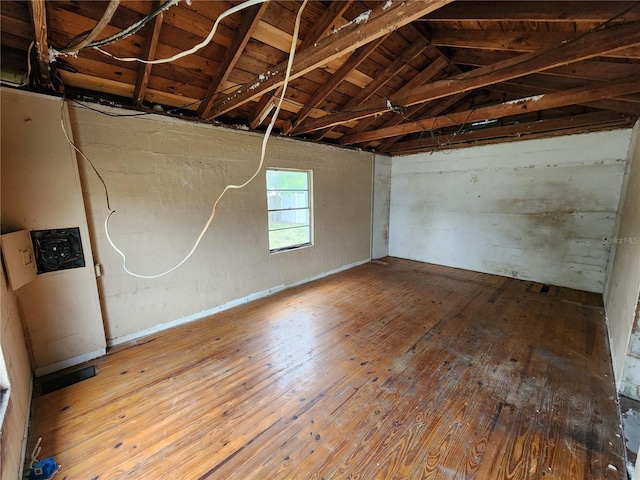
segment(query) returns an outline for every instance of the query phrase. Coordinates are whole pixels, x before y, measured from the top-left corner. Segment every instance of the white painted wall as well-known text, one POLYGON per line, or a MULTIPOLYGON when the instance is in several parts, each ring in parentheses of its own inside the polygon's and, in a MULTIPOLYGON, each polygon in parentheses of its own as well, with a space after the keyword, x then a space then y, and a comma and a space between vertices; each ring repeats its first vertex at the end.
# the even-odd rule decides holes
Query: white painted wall
POLYGON ((613 234, 631 129, 614 131, 511 143, 397 157, 392 162, 389 253, 394 256, 602 293, 610 247, 602 239, 613 234))
MULTIPOLYGON (((373 162, 371 154, 272 137, 267 148, 266 166, 313 170, 314 243, 312 247, 271 255, 268 246, 266 190, 264 169, 246 189, 229 192, 220 204, 217 216, 193 257, 178 270, 162 278, 151 280, 137 279, 124 273, 120 258, 107 243, 103 227, 106 213, 104 190, 93 172, 81 161, 81 173, 97 261, 103 265, 104 274, 99 280, 108 338, 114 344, 204 315, 246 299, 368 260, 371 254, 371 226, 373 162)), ((95 164, 107 183, 113 208, 117 211, 110 224, 113 240, 129 255, 128 267, 133 271, 146 274, 157 274, 176 264, 188 252, 209 215, 214 201, 227 183, 242 183, 252 175, 258 165, 261 135, 157 116, 112 118, 75 106, 70 108, 74 133, 79 146, 95 164)))
POLYGON ((0 305, 1 309, 0 324, 0 365, 2 371, 0 375, 0 388, 9 388, 9 397, 4 416, 0 415, 0 480, 14 480, 21 477, 21 470, 26 441, 26 432, 29 416, 32 385, 31 368, 17 303, 15 296, 8 287, 4 270, 4 265, 0 263, 0 305))
POLYGON ((374 164, 373 224, 372 235, 372 257, 377 259, 387 256, 389 251, 389 225, 390 203, 391 171, 391 157, 378 154, 376 154, 374 164))
POLYGON ((620 391, 628 397, 640 399, 640 325, 634 324, 640 291, 640 121, 634 127, 629 152, 624 184, 620 201, 618 230, 612 237, 612 247, 610 260, 611 268, 607 279, 604 300, 615 374, 620 391))
MULTIPOLYGON (((1 173, 2 233, 25 229, 30 230, 79 227, 87 267, 44 274, 16 291, 33 358, 33 366, 37 374, 43 374, 104 354, 106 345, 92 260, 92 252, 75 154, 65 138, 61 126, 61 99, 4 88, 1 91, 2 107, 1 151, 2 155, 1 173)), ((66 107, 62 111, 67 122, 66 107)))

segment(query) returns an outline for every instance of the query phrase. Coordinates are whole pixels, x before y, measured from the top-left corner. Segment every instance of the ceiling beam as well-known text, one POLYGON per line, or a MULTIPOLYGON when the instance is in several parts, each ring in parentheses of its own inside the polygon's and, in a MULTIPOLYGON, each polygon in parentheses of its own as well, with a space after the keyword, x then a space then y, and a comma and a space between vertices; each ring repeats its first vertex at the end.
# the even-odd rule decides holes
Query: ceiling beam
MULTIPOLYGON (((397 92, 403 92, 411 90, 416 87, 425 84, 438 74, 449 65, 448 61, 442 57, 438 57, 428 66, 420 72, 402 87, 397 92)), ((357 133, 365 130, 370 125, 378 119, 374 116, 360 120, 355 127, 351 129, 349 133, 357 133)), ((403 112, 404 116, 411 115, 416 112, 412 110, 415 107, 416 109, 425 107, 422 104, 413 107, 409 107, 411 111, 403 112)), ((400 115, 395 115, 400 118, 400 122, 404 120, 400 115)))
POLYGON ((47 32, 46 9, 45 0, 31 0, 30 5, 30 10, 32 23, 34 30, 35 45, 38 62, 39 77, 37 82, 44 88, 49 88, 52 86, 51 81, 51 71, 49 57, 49 50, 47 32))
POLYGON ((348 74, 358 67, 388 36, 383 36, 357 49, 349 58, 331 77, 328 82, 321 86, 312 97, 309 101, 305 103, 305 107, 291 119, 291 125, 283 133, 288 134, 291 132, 309 116, 313 108, 317 107, 344 81, 348 74))
POLYGON ((561 132, 565 134, 569 130, 574 131, 579 128, 589 129, 590 131, 595 128, 613 128, 633 124, 634 118, 627 115, 609 112, 597 112, 574 116, 528 122, 475 130, 449 135, 440 135, 434 136, 426 135, 421 138, 397 143, 387 150, 379 149, 377 150, 384 153, 418 153, 440 147, 448 149, 457 146, 470 146, 489 141, 496 144, 496 139, 512 138, 516 139, 539 133, 561 132))
MULTIPOLYGON (((163 21, 164 13, 163 11, 154 18, 151 28, 148 34, 147 39, 142 56, 143 59, 149 61, 154 59, 160 33, 163 21)), ((135 105, 140 106, 144 99, 151 71, 152 64, 148 63, 140 63, 138 67, 138 71, 134 90, 133 99, 135 105)), ((161 4, 161 0, 155 0, 151 11, 155 11, 161 4)))
MULTIPOLYGON (((574 40, 581 37, 583 33, 566 32, 520 31, 494 31, 441 29, 432 31, 430 39, 433 44, 438 47, 449 47, 497 51, 532 52, 549 48, 554 45, 574 40)), ((628 58, 640 58, 640 49, 632 47, 622 49, 608 54, 613 57, 628 58)))
MULTIPOLYGON (((467 93, 458 94, 431 105, 419 104, 409 107, 403 112, 403 115, 395 114, 389 118, 383 127, 397 125, 408 119, 422 112, 423 115, 435 116, 445 111, 468 95, 467 93)), ((446 62, 445 70, 451 75, 463 73, 461 69, 455 64, 437 48, 431 44, 432 50, 438 55, 438 59, 446 62)), ((369 117, 359 121, 358 124, 349 133, 357 133, 363 131, 374 122, 376 117, 369 117)), ((417 22, 412 24, 418 33, 426 38, 430 37, 430 30, 423 24, 417 22)), ((386 138, 383 143, 389 146, 402 138, 402 136, 386 138)), ((413 88, 426 82, 427 81, 414 85, 407 84, 404 88, 413 88)))
MULTIPOLYGON (((346 0, 338 2, 332 2, 320 18, 301 42, 298 48, 302 51, 310 45, 315 43, 331 31, 335 27, 335 23, 343 16, 345 12, 351 5, 354 0, 346 0)), ((252 118, 249 123, 251 129, 257 128, 267 117, 270 111, 275 105, 274 97, 276 98, 280 96, 282 92, 282 87, 278 87, 272 96, 267 94, 262 96, 253 112, 252 118)))
MULTIPOLYGON (((432 117, 439 115, 455 104, 459 102, 470 94, 465 92, 460 94, 448 97, 439 102, 435 102, 426 106, 422 104, 415 105, 411 107, 404 112, 404 116, 409 118, 420 111, 427 110, 424 114, 432 117)), ((380 151, 385 151, 392 145, 402 139, 405 135, 399 135, 386 138, 376 149, 380 151)), ((399 115, 397 113, 380 128, 390 127, 401 124, 406 119, 399 115)))
MULTIPOLYGON (((421 17, 451 2, 453 0, 414 0, 410 2, 377 2, 377 6, 367 14, 360 15, 353 21, 295 55, 290 80, 297 78, 316 68, 344 55, 421 17)), ((232 110, 278 87, 284 83, 288 63, 284 61, 269 70, 276 72, 262 81, 259 75, 255 80, 240 87, 239 92, 216 99, 208 117, 216 117, 232 110)))
POLYGON ((636 1, 591 1, 575 2, 566 1, 516 1, 494 2, 489 9, 485 2, 465 1, 457 1, 429 15, 427 21, 508 21, 547 22, 565 22, 569 21, 582 22, 604 22, 626 11, 617 21, 640 21, 640 8, 634 8, 636 1))
POLYGON ((481 68, 415 88, 410 92, 391 95, 389 99, 375 99, 369 102, 358 112, 344 112, 328 115, 301 125, 298 133, 305 133, 389 111, 388 102, 395 106, 405 107, 472 90, 571 63, 594 57, 621 47, 640 43, 640 21, 628 24, 616 25, 604 29, 591 32, 569 43, 562 43, 544 51, 525 54, 481 68))
MULTIPOLYGON (((564 66, 560 66, 540 73, 546 76, 554 76, 595 80, 611 80, 636 74, 640 76, 640 65, 632 63, 625 63, 603 60, 586 60, 568 65, 564 66)), ((469 66, 481 67, 517 56, 517 52, 459 49, 453 49, 450 53, 450 60, 456 64, 469 66)))
MULTIPOLYGON (((521 80, 515 80, 511 82, 506 82, 488 87, 492 91, 500 92, 522 96, 530 96, 542 93, 553 93, 566 89, 552 84, 547 85, 543 82, 539 83, 528 82, 529 77, 525 77, 521 80)), ((580 103, 579 105, 622 113, 629 115, 640 116, 640 103, 631 101, 625 101, 621 99, 601 99, 580 103)), ((572 86, 571 89, 577 86, 572 86)))
MULTIPOLYGON (((413 60, 422 53, 423 53, 430 43, 425 38, 421 37, 420 38, 403 51, 403 52, 378 74, 377 74, 373 80, 341 107, 341 109, 348 110, 365 102, 370 98, 391 79, 402 72, 409 64, 413 60)), ((327 134, 331 129, 326 130, 328 131, 323 132, 323 136, 327 134)), ((294 128, 292 134, 296 133, 294 128)))
POLYGON ((201 119, 207 117, 215 99, 215 95, 228 78, 235 66, 246 46, 252 34, 265 11, 269 2, 264 2, 248 8, 244 14, 240 25, 233 39, 230 47, 226 49, 224 57, 219 68, 208 89, 203 101, 198 108, 198 115, 201 119))
POLYGON ((357 143, 423 131, 436 129, 486 120, 578 104, 598 99, 615 97, 640 91, 640 79, 634 78, 593 86, 581 87, 560 92, 540 95, 506 102, 495 105, 480 107, 465 111, 452 113, 442 116, 421 119, 414 122, 408 122, 396 126, 345 136, 342 143, 346 144, 357 143))
POLYGON ((342 17, 353 2, 353 0, 344 0, 346 1, 331 2, 319 20, 315 22, 310 31, 306 33, 300 47, 307 48, 328 34, 332 30, 336 28, 336 23, 342 17))

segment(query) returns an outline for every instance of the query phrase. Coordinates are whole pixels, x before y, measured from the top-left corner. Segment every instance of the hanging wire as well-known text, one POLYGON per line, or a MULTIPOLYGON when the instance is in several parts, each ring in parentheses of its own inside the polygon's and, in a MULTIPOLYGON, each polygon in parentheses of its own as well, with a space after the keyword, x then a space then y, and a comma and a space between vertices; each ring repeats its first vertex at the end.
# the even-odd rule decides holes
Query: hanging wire
MULTIPOLYGON (((172 62, 179 59, 194 53, 206 46, 212 39, 221 20, 232 14, 240 11, 251 6, 259 4, 270 0, 248 0, 227 10, 218 16, 211 30, 205 39, 193 47, 167 58, 151 60, 147 60, 135 57, 118 57, 102 49, 98 46, 92 47, 97 50, 117 60, 129 62, 138 62, 152 65, 172 62)), ((169 0, 172 1, 179 1, 177 0, 169 0)))
MULTIPOLYGON (((108 24, 113 16, 119 5, 121 0, 110 0, 110 1, 101 19, 91 31, 89 31, 85 38, 79 41, 78 38, 74 37, 68 46, 59 52, 62 53, 76 52, 88 46, 102 31, 108 24)), ((84 33, 80 35, 80 37, 85 34, 84 33)))
POLYGON ((127 264, 127 256, 121 249, 117 247, 109 232, 109 221, 116 212, 111 207, 106 183, 91 160, 74 144, 67 131, 62 110, 61 111, 61 121, 63 130, 68 141, 73 147, 90 165, 102 183, 105 192, 108 214, 104 222, 104 226, 107 239, 112 248, 122 257, 124 271, 134 277, 146 279, 155 279, 166 275, 174 271, 182 265, 193 255, 216 215, 217 206, 225 194, 232 189, 242 189, 255 179, 262 169, 265 160, 267 143, 277 119, 283 103, 292 70, 302 14, 308 0, 304 1, 297 14, 284 83, 277 107, 264 135, 261 147, 260 162, 252 176, 242 184, 230 184, 225 187, 214 203, 209 217, 191 249, 185 257, 177 264, 171 268, 161 273, 153 275, 138 274, 128 269, 127 264))

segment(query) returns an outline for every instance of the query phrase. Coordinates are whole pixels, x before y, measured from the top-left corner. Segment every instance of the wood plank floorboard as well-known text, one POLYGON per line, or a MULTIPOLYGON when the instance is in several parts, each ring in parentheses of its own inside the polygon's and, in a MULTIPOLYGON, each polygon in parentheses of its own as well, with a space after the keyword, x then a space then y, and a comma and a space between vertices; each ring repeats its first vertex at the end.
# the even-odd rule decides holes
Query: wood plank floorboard
POLYGON ((34 396, 29 444, 42 437, 42 457, 52 456, 63 466, 57 476, 64 480, 153 479, 319 479, 550 479, 626 479, 623 440, 600 295, 393 258, 384 259, 388 264, 370 263, 111 350, 107 356, 95 361, 97 376, 52 393, 34 396))

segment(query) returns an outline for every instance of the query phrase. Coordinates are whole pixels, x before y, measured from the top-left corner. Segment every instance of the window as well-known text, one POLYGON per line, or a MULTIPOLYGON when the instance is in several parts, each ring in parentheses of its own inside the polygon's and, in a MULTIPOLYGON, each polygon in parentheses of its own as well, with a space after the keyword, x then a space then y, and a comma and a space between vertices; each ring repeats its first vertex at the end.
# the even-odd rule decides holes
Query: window
POLYGON ((275 169, 266 169, 269 240, 269 247, 271 252, 277 252, 312 245, 311 190, 311 171, 275 169))

